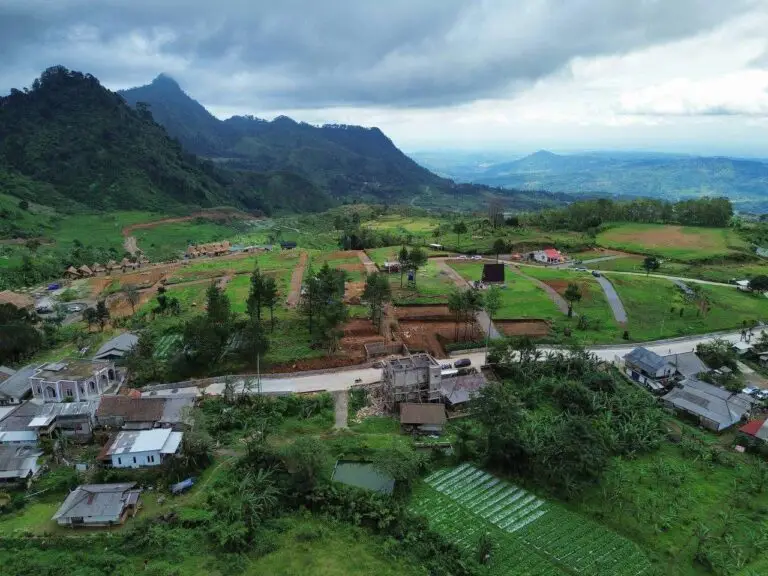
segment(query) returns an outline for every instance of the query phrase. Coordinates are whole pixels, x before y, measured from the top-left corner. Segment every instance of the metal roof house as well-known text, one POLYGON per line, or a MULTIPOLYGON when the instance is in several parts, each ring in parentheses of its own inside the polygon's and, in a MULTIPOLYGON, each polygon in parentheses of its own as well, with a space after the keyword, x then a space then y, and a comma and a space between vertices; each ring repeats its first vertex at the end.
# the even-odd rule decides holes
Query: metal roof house
POLYGON ((76 527, 87 527, 110 526, 124 523, 127 518, 135 516, 138 508, 141 490, 135 488, 136 482, 128 483, 81 485, 69 494, 52 519, 61 526, 76 527))
POLYGON ((176 432, 166 428, 160 429, 120 432, 111 444, 106 444, 99 459, 111 461, 112 466, 118 468, 133 468, 158 466, 170 455, 176 454, 180 449, 183 436, 183 432, 176 432))
POLYGON ((36 476, 40 469, 38 460, 43 454, 43 452, 34 447, 26 445, 17 446, 9 445, 2 445, 0 448, 0 483, 14 483, 25 482, 36 476))
POLYGON ((763 443, 768 442, 768 418, 762 418, 760 419, 752 420, 740 428, 739 432, 743 434, 763 443))
POLYGON ((452 377, 446 377, 444 372, 441 384, 440 393, 444 403, 450 407, 455 407, 470 401, 472 397, 480 391, 487 383, 486 377, 481 373, 464 375, 452 377))
POLYGON ((658 392, 663 389, 665 381, 675 374, 675 368, 663 357, 643 347, 638 347, 623 357, 625 374, 632 380, 647 387, 653 392, 658 392))
POLYGON ((128 352, 135 346, 138 341, 138 336, 132 333, 128 332, 119 335, 102 345, 93 357, 93 360, 100 361, 108 360, 115 361, 123 359, 128 352))
POLYGON ((677 373, 684 377, 689 378, 694 377, 698 374, 711 372, 711 369, 693 352, 678 354, 673 354, 662 357, 668 364, 674 368, 677 373))
POLYGON ((505 280, 505 265, 502 263, 487 263, 483 265, 482 276, 482 283, 503 283, 505 280))
MULTIPOLYGON (((34 365, 29 365, 17 371, 12 371, 12 373, 4 378, 0 379, 0 405, 11 405, 20 404, 24 399, 30 395, 30 386, 29 379, 38 367, 34 365)), ((2 367, 3 374, 7 374, 8 369, 2 367)))
POLYGON ((103 396, 96 412, 96 419, 98 426, 106 428, 120 428, 124 430, 145 430, 159 427, 181 429, 187 424, 188 417, 187 410, 193 406, 195 401, 195 396, 167 397, 132 397, 119 395, 119 396, 103 396))
POLYGON ((701 426, 717 432, 724 430, 738 423, 750 413, 755 402, 752 398, 744 394, 731 392, 693 378, 689 378, 683 381, 662 398, 663 404, 669 408, 689 415, 695 418, 701 426))

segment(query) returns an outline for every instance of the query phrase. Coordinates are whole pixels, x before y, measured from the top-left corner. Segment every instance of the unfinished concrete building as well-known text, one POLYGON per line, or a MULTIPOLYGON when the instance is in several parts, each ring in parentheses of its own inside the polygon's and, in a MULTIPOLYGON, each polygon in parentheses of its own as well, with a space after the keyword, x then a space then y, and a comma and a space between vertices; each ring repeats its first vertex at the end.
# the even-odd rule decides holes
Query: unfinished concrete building
POLYGON ((421 402, 438 402, 440 397, 441 371, 440 365, 430 354, 416 354, 411 356, 389 360, 384 363, 383 370, 384 398, 388 409, 392 411, 402 402, 416 403, 421 402))

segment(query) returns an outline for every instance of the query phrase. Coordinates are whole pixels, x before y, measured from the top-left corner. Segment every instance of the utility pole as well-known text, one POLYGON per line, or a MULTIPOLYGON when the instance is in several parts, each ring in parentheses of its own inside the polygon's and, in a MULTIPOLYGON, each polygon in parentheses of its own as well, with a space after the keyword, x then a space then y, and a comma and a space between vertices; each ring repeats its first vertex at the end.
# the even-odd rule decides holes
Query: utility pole
POLYGON ((262 393, 262 387, 260 371, 260 353, 257 353, 257 392, 260 396, 262 393))

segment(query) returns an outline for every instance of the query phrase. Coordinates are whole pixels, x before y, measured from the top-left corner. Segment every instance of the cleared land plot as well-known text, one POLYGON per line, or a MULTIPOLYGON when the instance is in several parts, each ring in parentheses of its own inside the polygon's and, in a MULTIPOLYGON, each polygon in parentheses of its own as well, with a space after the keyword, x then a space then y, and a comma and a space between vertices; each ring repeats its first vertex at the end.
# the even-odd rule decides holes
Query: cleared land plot
MULTIPOLYGON (((501 319, 536 318, 554 321, 563 316, 548 295, 531 281, 514 273, 508 266, 505 271, 505 283, 502 287, 502 306, 494 317, 501 319)), ((474 262, 464 262, 451 260, 447 263, 467 280, 480 280, 482 276, 483 264, 474 262)))
POLYGON ((446 357, 447 355, 442 344, 460 341, 471 341, 480 339, 483 333, 479 326, 474 322, 468 325, 461 323, 457 324, 450 316, 446 316, 441 319, 416 320, 406 319, 399 320, 399 337, 407 346, 410 351, 425 351, 437 357, 446 357))
POLYGON ((678 287, 669 280, 651 277, 612 275, 611 280, 625 307, 629 318, 627 326, 632 340, 649 340, 739 328, 744 320, 750 322, 768 319, 768 299, 727 287, 698 285, 690 286, 699 292, 697 297, 687 299, 678 287))
POLYGON ((683 261, 689 261, 724 256, 745 248, 746 244, 736 233, 729 229, 725 229, 646 224, 621 224, 599 234, 596 241, 603 247, 644 254, 652 254, 683 261))
POLYGON ((383 231, 388 230, 424 236, 431 233, 441 222, 437 219, 421 217, 406 217, 398 215, 387 215, 378 217, 375 221, 365 223, 366 228, 383 231))
POLYGON ((467 464, 451 469, 444 469, 430 475, 415 489, 410 506, 411 510, 426 517, 431 527, 467 551, 475 551, 480 535, 488 533, 495 546, 488 572, 492 575, 521 574, 532 575, 599 574, 603 576, 639 576, 651 573, 651 566, 645 554, 632 542, 579 515, 546 501, 527 491, 467 464))
POLYGON ((538 320, 532 319, 530 320, 494 320, 494 324, 498 331, 507 336, 518 336, 541 337, 546 337, 550 331, 550 326, 548 322, 544 320, 538 320))
POLYGON ((363 280, 365 275, 365 268, 356 251, 340 251, 327 253, 313 254, 311 260, 312 267, 317 270, 326 263, 333 269, 339 269, 345 271, 347 275, 347 280, 351 282, 359 282, 363 280))
POLYGON ((415 284, 408 282, 406 273, 403 277, 401 288, 401 277, 399 273, 390 274, 390 282, 392 289, 392 299, 397 305, 417 304, 446 303, 449 294, 455 285, 449 274, 443 270, 433 261, 428 261, 426 265, 417 271, 415 284))
POLYGON ((261 271, 277 270, 283 268, 294 268, 298 263, 301 251, 276 251, 274 252, 263 252, 237 257, 202 258, 190 261, 179 267, 167 282, 171 284, 190 281, 223 276, 229 274, 238 274, 251 273, 258 264, 261 271))

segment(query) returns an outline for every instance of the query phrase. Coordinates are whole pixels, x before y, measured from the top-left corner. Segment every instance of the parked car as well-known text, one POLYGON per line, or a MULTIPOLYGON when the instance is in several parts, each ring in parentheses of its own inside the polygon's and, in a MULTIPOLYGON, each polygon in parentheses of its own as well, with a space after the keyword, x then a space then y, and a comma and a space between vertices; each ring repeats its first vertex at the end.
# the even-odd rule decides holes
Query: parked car
POLYGON ((756 396, 758 392, 762 391, 756 387, 750 386, 743 389, 742 388, 742 393, 745 394, 752 396, 756 396))
POLYGON ((482 260, 482 256, 480 255, 474 255, 470 258, 473 260, 482 260))
POLYGON ((588 269, 583 267, 578 267, 574 269, 576 270, 574 271, 584 272, 588 272, 588 269))
POLYGON ((469 258, 465 255, 460 255, 456 258, 458 259, 463 260, 465 260, 469 258))
POLYGON ((768 399, 768 390, 758 390, 760 391, 756 392, 754 396, 760 400, 764 401, 768 399))
POLYGON ((452 364, 450 363, 444 363, 446 364, 441 364, 441 369, 444 370, 448 370, 453 368, 452 364))
POLYGON ((601 273, 598 271, 594 270, 590 273, 595 277, 601 277, 601 273))
POLYGON ((461 368, 466 367, 471 365, 471 360, 467 358, 463 358, 458 360, 454 362, 454 367, 457 368, 461 368))

